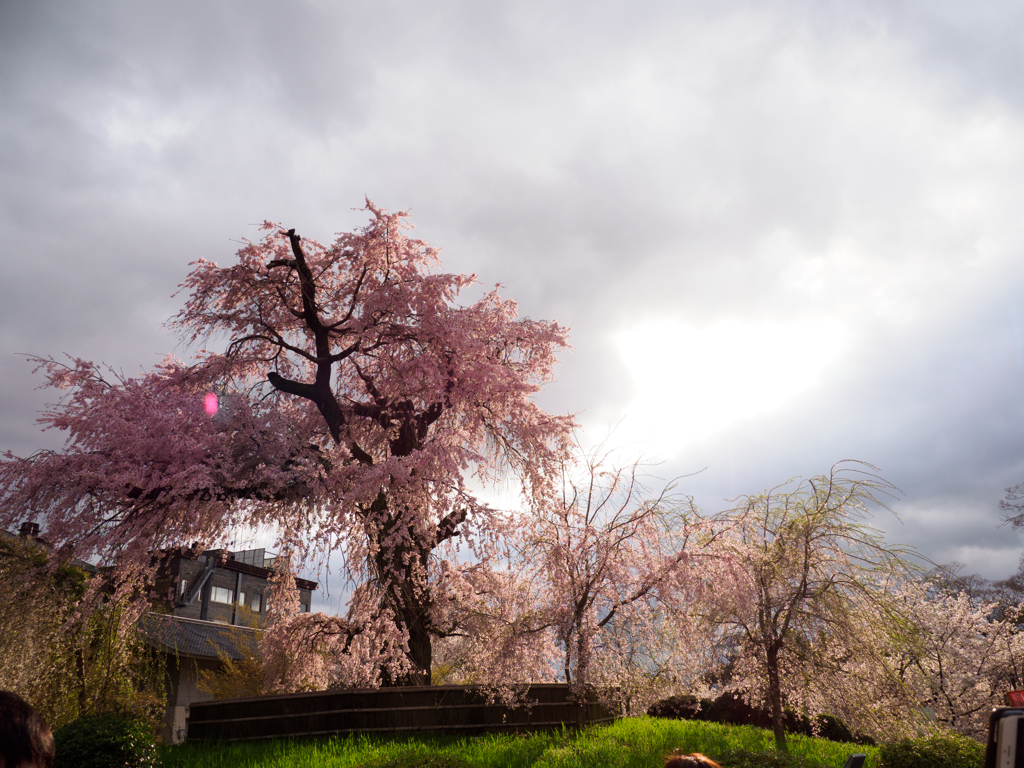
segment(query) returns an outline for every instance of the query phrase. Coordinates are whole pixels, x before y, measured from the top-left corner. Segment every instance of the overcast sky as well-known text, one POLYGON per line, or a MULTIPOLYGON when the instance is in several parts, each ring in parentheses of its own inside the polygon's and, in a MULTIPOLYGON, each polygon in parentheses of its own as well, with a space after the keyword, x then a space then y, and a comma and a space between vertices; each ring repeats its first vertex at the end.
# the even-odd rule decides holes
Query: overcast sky
POLYGON ((410 209, 417 236, 441 248, 446 271, 472 272, 520 302, 522 314, 571 325, 574 349, 540 400, 553 412, 576 412, 591 436, 619 423, 615 439, 662 458, 665 477, 705 470, 681 485, 708 512, 795 475, 817 475, 844 457, 871 462, 906 495, 894 505, 902 521, 878 520, 893 543, 911 543, 937 562, 957 560, 989 578, 1016 571, 1024 536, 1000 524, 1003 488, 1024 480, 1024 8, 1020 2, 749 2, 460 2, 190 2, 0 0, 0 255, 0 447, 24 455, 59 439, 39 432, 34 415, 48 399, 21 353, 84 356, 136 373, 178 347, 162 325, 182 300, 171 297, 196 257, 226 263, 257 222, 271 218, 321 241, 359 225, 364 195, 388 209, 410 209))

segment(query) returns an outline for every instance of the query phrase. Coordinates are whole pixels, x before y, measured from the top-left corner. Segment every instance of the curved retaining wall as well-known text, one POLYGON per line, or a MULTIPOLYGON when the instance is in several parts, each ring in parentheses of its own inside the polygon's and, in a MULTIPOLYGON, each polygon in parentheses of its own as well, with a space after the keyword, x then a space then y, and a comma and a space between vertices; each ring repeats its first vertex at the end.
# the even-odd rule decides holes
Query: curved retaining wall
POLYGON ((186 740, 239 740, 355 733, 468 733, 534 731, 586 725, 613 721, 616 717, 591 694, 583 704, 572 700, 568 684, 541 684, 530 687, 527 698, 531 704, 513 708, 497 703, 488 703, 485 693, 475 686, 447 686, 407 687, 306 693, 191 703, 186 740))

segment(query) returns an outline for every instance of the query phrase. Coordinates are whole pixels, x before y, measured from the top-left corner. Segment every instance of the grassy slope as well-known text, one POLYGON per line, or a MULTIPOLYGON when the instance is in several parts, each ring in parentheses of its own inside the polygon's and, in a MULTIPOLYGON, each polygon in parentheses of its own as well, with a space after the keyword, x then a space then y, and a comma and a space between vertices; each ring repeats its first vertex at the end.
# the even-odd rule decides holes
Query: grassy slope
POLYGON ((572 731, 518 736, 491 735, 465 738, 425 737, 416 738, 354 737, 304 741, 276 741, 205 745, 189 744, 164 749, 164 768, 288 768, 311 765, 320 768, 525 768, 529 766, 552 768, 660 768, 663 754, 676 750, 685 753, 699 751, 721 761, 728 768, 785 766, 789 768, 840 768, 851 753, 864 752, 868 754, 867 768, 875 764, 875 748, 790 736, 791 761, 778 763, 772 752, 772 733, 761 729, 651 718, 629 719, 577 733, 572 731))

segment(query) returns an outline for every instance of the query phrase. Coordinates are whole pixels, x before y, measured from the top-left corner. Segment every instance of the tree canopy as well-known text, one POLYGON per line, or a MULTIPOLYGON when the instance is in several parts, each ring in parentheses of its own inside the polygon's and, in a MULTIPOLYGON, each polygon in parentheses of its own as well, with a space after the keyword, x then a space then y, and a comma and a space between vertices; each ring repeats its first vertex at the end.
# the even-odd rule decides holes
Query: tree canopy
POLYGON ((275 526, 282 546, 300 560, 340 549, 352 579, 361 585, 344 631, 354 635, 374 621, 392 652, 378 663, 382 682, 429 682, 435 599, 443 584, 440 553, 454 542, 481 558, 500 518, 466 489, 465 476, 514 471, 528 492, 543 484, 562 452, 572 418, 547 414, 530 399, 551 378, 557 351, 567 346, 567 330, 554 322, 519 318, 516 304, 492 291, 465 307, 456 304, 460 291, 475 282, 475 276, 438 273, 438 250, 406 235, 405 213, 388 213, 367 201, 369 224, 324 246, 267 221, 263 240, 245 243, 229 267, 199 259, 182 285, 187 301, 172 323, 186 345, 225 343, 223 351, 199 350, 191 364, 169 357, 152 372, 126 378, 89 361, 39 359, 47 384, 68 394, 40 420, 67 433, 65 448, 20 458, 8 452, 0 466, 0 525, 35 516, 45 517, 48 537, 61 553, 117 562, 122 592, 136 591, 152 566, 152 552, 194 541, 207 544, 228 538, 238 526, 275 526))
MULTIPOLYGON (((566 682, 581 687, 597 684, 614 689, 625 700, 642 689, 640 699, 654 691, 660 676, 685 677, 686 657, 705 643, 695 641, 687 612, 699 589, 694 576, 718 558, 709 552, 715 539, 712 522, 698 514, 690 498, 677 493, 674 483, 650 487, 654 480, 638 460, 624 461, 603 445, 587 451, 577 438, 574 454, 561 463, 553 492, 536 499, 529 522, 522 527, 521 571, 535 571, 542 588, 538 598, 553 632, 555 644, 561 651, 560 675, 566 682)), ((651 702, 637 704, 642 711, 651 702)))
POLYGON ((894 681, 894 676, 887 676, 885 655, 893 646, 891 634, 911 632, 911 617, 895 594, 913 574, 908 549, 886 544, 880 532, 864 522, 870 507, 885 507, 884 501, 897 490, 873 472, 873 466, 841 461, 830 473, 741 498, 731 514, 732 585, 722 576, 708 593, 707 619, 728 628, 739 650, 730 683, 769 708, 777 745, 784 749, 783 705, 842 716, 855 724, 872 710, 869 701, 878 695, 878 687, 894 681))

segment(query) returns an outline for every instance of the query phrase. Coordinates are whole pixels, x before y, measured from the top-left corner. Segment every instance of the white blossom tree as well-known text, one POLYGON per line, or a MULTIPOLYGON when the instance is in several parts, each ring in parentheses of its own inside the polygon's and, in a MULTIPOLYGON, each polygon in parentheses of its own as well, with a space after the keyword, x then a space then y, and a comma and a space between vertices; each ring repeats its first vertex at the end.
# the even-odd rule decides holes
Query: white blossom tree
POLYGON ((916 630, 896 657, 900 674, 918 705, 932 711, 936 722, 945 728, 979 739, 984 739, 991 707, 1003 705, 1003 693, 1024 687, 1024 634, 1019 633, 1013 620, 995 618, 998 604, 991 602, 979 602, 966 592, 947 594, 924 582, 908 583, 901 591, 900 597, 913 619, 916 630))
POLYGON ((523 529, 520 567, 538 573, 547 618, 561 654, 558 675, 575 687, 599 686, 608 691, 615 689, 636 709, 646 709, 645 688, 664 692, 666 680, 684 681, 703 665, 707 643, 697 637, 699 626, 690 620, 689 611, 704 584, 703 579, 720 566, 721 558, 713 553, 716 523, 699 517, 689 498, 678 493, 672 483, 653 488, 640 461, 622 462, 603 445, 591 451, 584 450, 577 436, 575 455, 561 464, 553 493, 536 497, 531 517, 523 529))
MULTIPOLYGON (((871 508, 887 509, 884 502, 896 489, 876 475, 872 466, 854 462, 840 462, 826 475, 791 483, 742 499, 729 514, 731 526, 723 544, 733 555, 732 585, 721 580, 708 594, 704 620, 730 629, 739 650, 730 684, 756 703, 768 706, 777 747, 787 748, 782 716, 786 705, 814 714, 826 712, 840 716, 855 727, 870 730, 895 719, 876 706, 884 690, 900 687, 886 657, 893 637, 911 632, 911 618, 892 591, 910 575, 906 548, 886 545, 880 532, 865 522, 871 508)), ((884 697, 890 703, 896 691, 888 690, 884 697)))

